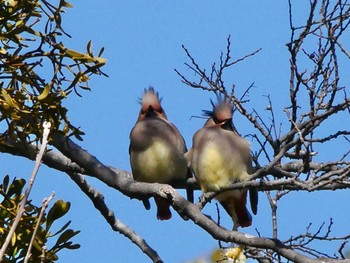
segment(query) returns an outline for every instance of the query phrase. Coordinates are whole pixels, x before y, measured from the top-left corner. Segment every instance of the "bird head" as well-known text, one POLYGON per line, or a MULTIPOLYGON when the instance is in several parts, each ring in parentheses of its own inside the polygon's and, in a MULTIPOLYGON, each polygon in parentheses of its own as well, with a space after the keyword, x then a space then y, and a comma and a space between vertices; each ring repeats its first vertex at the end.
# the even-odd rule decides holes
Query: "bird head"
POLYGON ((157 93, 152 86, 147 89, 145 89, 142 99, 140 99, 141 109, 139 114, 138 121, 142 120, 146 118, 158 117, 167 120, 166 114, 161 106, 161 100, 159 97, 158 91, 157 93))
POLYGON ((234 129, 232 121, 233 111, 231 103, 226 99, 221 96, 217 95, 217 101, 215 104, 211 99, 211 103, 213 107, 213 111, 206 110, 204 111, 204 115, 209 117, 209 118, 205 124, 205 127, 216 126, 220 127, 224 129, 234 131, 234 129))

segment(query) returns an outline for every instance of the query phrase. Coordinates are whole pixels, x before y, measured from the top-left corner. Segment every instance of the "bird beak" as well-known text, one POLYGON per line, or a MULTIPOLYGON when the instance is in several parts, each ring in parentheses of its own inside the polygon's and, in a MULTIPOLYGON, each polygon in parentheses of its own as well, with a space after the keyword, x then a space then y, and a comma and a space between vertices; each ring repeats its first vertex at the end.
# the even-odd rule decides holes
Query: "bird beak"
POLYGON ((232 119, 228 119, 223 123, 222 123, 221 127, 226 130, 234 131, 233 125, 232 123, 232 119))
POLYGON ((157 113, 151 105, 150 105, 148 109, 145 114, 146 119, 147 118, 152 117, 156 117, 158 114, 157 113))

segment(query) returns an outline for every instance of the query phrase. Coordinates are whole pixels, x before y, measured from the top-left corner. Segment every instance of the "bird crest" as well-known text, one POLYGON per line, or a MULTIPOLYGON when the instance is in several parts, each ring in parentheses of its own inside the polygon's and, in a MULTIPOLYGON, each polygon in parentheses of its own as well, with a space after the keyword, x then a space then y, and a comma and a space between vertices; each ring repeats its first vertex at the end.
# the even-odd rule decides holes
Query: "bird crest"
POLYGON ((138 121, 140 121, 150 117, 157 117, 167 121, 167 117, 162 107, 161 106, 161 98, 159 98, 159 93, 155 91, 153 87, 149 87, 149 88, 144 90, 144 94, 142 98, 139 99, 139 103, 141 104, 141 108, 137 122, 138 121))
POLYGON ((217 101, 216 103, 211 100, 210 99, 213 109, 214 110, 203 110, 204 116, 211 117, 213 118, 216 123, 219 122, 223 122, 227 120, 232 119, 233 111, 233 109, 231 103, 230 103, 228 98, 224 98, 223 96, 219 95, 217 95, 217 101))
POLYGON ((149 88, 144 90, 144 94, 142 98, 143 99, 140 99, 141 108, 141 112, 144 113, 151 107, 156 111, 158 112, 162 112, 161 101, 161 100, 159 97, 159 93, 155 91, 153 87, 149 87, 149 88))

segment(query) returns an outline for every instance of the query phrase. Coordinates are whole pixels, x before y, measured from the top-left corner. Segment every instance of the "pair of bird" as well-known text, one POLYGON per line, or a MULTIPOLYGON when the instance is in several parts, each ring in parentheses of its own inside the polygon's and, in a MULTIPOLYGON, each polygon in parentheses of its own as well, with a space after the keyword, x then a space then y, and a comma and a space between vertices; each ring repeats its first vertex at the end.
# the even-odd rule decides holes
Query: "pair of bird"
MULTIPOLYGON (((204 111, 208 119, 203 127, 194 134, 192 148, 187 152, 184 140, 177 128, 168 119, 162 107, 158 92, 151 87, 145 91, 141 101, 141 109, 137 121, 130 134, 130 146, 129 151, 132 171, 134 180, 151 183, 170 183, 174 180, 184 180, 192 176, 191 169, 203 192, 214 192, 219 191, 235 182, 243 182, 247 180, 252 169, 252 160, 250 150, 250 144, 236 133, 232 121, 232 106, 228 101, 219 97, 215 105, 212 101, 213 111, 204 111)), ((252 223, 252 218, 246 206, 247 189, 242 189, 224 191, 218 194, 216 198, 232 218, 235 230, 239 227, 249 227, 252 223)), ((157 219, 166 220, 171 218, 170 205, 166 199, 159 197, 155 197, 157 208, 157 219)), ((255 215, 257 211, 257 192, 251 189, 250 198, 252 211, 255 215)))

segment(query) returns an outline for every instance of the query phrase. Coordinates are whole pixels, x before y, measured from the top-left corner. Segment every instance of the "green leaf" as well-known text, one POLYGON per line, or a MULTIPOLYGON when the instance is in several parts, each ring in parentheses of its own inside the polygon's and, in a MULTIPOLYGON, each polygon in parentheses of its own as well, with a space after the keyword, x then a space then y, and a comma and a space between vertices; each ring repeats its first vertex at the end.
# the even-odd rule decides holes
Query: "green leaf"
POLYGON ((74 135, 77 140, 82 141, 83 141, 83 138, 77 133, 74 134, 74 135))
POLYGON ((98 54, 98 58, 99 57, 102 55, 104 51, 104 47, 102 47, 98 54))
POLYGON ((61 246, 65 243, 66 243, 73 237, 80 233, 80 231, 75 231, 71 229, 69 229, 67 230, 61 234, 56 243, 55 246, 61 246))
POLYGON ((67 2, 63 0, 61 0, 61 1, 60 5, 68 8, 73 8, 74 6, 68 2, 67 2))
POLYGON ((42 244, 41 246, 35 238, 33 244, 33 245, 36 250, 41 251, 42 249, 42 244))
POLYGON ((65 247, 68 249, 72 249, 70 250, 79 249, 81 247, 80 244, 73 244, 65 247))
POLYGON ((9 181, 9 177, 10 176, 6 175, 3 180, 3 184, 1 186, 2 189, 5 193, 7 190, 9 181))
POLYGON ((67 229, 71 222, 72 221, 68 221, 62 228, 55 233, 54 234, 50 234, 50 238, 51 237, 55 236, 61 233, 66 229, 67 229))
POLYGON ((46 230, 48 230, 51 226, 54 221, 60 218, 66 214, 69 211, 70 207, 70 202, 64 202, 64 201, 60 199, 61 200, 57 200, 53 206, 49 211, 47 217, 46 230))
POLYGON ((48 260, 57 261, 58 260, 58 256, 54 253, 49 251, 46 253, 46 259, 48 260))
POLYGON ((22 193, 23 188, 26 182, 24 179, 20 178, 21 179, 14 179, 9 188, 7 194, 9 196, 15 195, 18 196, 22 193))
POLYGON ((87 44, 87 50, 88 54, 92 55, 91 49, 92 43, 91 45, 91 40, 89 40, 87 44))

